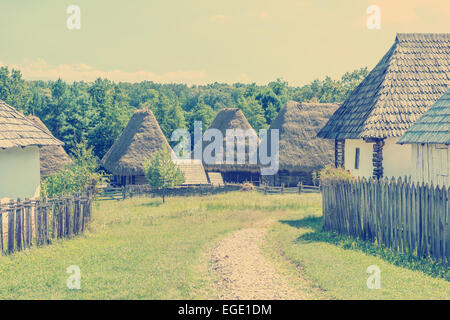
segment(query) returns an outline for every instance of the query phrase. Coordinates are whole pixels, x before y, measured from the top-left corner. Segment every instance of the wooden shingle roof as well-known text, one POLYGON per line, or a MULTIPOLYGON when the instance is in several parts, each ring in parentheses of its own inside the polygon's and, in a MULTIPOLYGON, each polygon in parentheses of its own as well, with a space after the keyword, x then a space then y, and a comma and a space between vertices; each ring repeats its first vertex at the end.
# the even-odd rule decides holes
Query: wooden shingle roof
POLYGON ((393 45, 381 60, 334 114, 318 134, 319 137, 334 139, 384 138, 402 136, 407 129, 441 96, 446 92, 450 85, 450 34, 398 34, 393 45))
POLYGON ((5 148, 34 146, 46 146, 53 145, 60 146, 64 144, 55 138, 50 134, 41 129, 19 112, 0 99, 0 148, 5 149, 5 148))
POLYGON ((431 108, 426 111, 424 115, 411 126, 399 141, 398 143, 418 143, 441 144, 450 145, 450 90, 448 90, 439 100, 435 102, 431 108))

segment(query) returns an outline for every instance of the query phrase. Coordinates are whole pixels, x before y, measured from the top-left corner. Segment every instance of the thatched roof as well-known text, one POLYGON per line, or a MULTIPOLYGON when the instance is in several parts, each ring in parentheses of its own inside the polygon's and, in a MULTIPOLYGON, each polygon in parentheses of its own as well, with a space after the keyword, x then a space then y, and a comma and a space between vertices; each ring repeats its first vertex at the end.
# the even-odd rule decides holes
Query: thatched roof
MULTIPOLYGON (((46 177, 64 168, 68 164, 72 162, 72 161, 69 157, 65 151, 62 146, 56 145, 50 146, 43 146, 40 150, 40 171, 42 177, 46 177)), ((39 128, 48 134, 53 136, 45 125, 38 117, 30 115, 26 118, 31 121, 39 128)))
POLYGON ((177 165, 179 169, 183 172, 185 180, 182 185, 194 185, 209 184, 204 168, 200 160, 182 159, 178 159, 174 161, 177 165))
POLYGON ((450 85, 450 34, 398 34, 393 45, 381 60, 356 89, 349 96, 319 133, 319 137, 336 139, 382 138, 402 136, 407 129, 441 96, 446 92, 450 85))
POLYGON ((411 126, 399 141, 400 144, 407 143, 417 143, 440 144, 450 145, 450 88, 439 100, 435 102, 431 108, 426 111, 424 115, 411 126))
POLYGON ((28 120, 27 120, 25 116, 1 100, 0 101, 0 148, 24 147, 31 146, 42 146, 51 145, 60 146, 64 144, 55 138, 50 134, 38 127, 28 120))
MULTIPOLYGON (((321 129, 338 107, 338 104, 316 103, 300 103, 293 101, 288 101, 279 112, 269 129, 268 137, 270 137, 270 130, 275 129, 279 129, 279 169, 291 171, 310 171, 318 169, 328 164, 332 163, 333 155, 333 143, 329 140, 317 138, 317 132, 321 129)), ((270 153, 270 144, 268 144, 268 148, 270 153)))
POLYGON ((144 175, 143 162, 165 147, 171 151, 170 147, 156 119, 151 110, 147 109, 138 109, 133 115, 124 130, 103 158, 102 163, 105 168, 113 174, 122 175, 144 175))
MULTIPOLYGON (((246 132, 250 129, 250 135, 255 137, 257 142, 260 142, 256 132, 252 127, 240 109, 236 108, 225 108, 220 110, 208 129, 218 129, 222 134, 224 138, 223 143, 223 164, 213 165, 204 163, 206 170, 235 171, 259 171, 258 164, 249 164, 249 156, 248 139, 245 139, 245 164, 236 164, 237 154, 237 141, 235 141, 234 155, 235 159, 234 164, 225 164, 227 150, 226 149, 226 131, 229 129, 240 129, 246 132)), ((203 151, 207 145, 211 142, 203 142, 203 151)))

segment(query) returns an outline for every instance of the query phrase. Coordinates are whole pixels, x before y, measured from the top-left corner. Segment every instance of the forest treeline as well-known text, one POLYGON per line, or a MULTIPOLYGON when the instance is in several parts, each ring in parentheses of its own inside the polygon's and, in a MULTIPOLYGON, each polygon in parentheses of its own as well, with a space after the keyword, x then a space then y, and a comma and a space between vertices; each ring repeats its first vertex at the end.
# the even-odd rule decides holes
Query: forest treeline
POLYGON ((136 108, 149 107, 153 112, 168 140, 173 130, 177 128, 188 128, 192 133, 194 120, 203 121, 203 129, 207 128, 219 110, 226 107, 236 107, 241 109, 252 126, 257 130, 268 127, 277 114, 281 106, 289 100, 308 102, 342 102, 368 73, 367 67, 345 73, 338 81, 327 77, 323 80, 315 80, 306 85, 298 87, 291 86, 285 81, 281 79, 262 85, 237 83, 233 84, 214 83, 206 85, 160 84, 148 81, 137 83, 116 83, 106 79, 98 79, 94 82, 79 82, 67 83, 60 79, 53 81, 29 81, 23 79, 20 71, 1 66, 0 71, 0 99, 27 115, 32 114, 38 116, 55 136, 65 143, 65 149, 70 152, 77 143, 85 141, 87 145, 92 146, 96 156, 102 158, 121 132, 136 108))

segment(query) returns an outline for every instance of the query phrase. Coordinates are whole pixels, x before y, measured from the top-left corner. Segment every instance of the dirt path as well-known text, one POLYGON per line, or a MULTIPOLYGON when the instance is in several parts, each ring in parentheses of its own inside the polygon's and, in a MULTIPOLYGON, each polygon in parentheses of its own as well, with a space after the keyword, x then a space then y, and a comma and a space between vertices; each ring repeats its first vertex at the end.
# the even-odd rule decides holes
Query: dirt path
POLYGON ((288 280, 279 274, 271 262, 267 260, 261 248, 265 238, 267 231, 266 229, 257 229, 253 228, 240 230, 221 241, 212 251, 212 261, 213 269, 218 275, 218 279, 219 299, 309 299, 312 297, 306 292, 302 292, 290 285, 288 280))

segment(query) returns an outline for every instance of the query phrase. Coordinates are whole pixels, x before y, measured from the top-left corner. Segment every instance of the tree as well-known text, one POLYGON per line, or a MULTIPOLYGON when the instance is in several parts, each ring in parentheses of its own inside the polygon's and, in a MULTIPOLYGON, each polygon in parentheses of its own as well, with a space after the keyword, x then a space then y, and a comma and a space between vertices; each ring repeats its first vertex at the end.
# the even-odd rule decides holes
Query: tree
POLYGON ((185 180, 184 174, 173 161, 170 152, 165 148, 155 154, 152 158, 145 161, 143 165, 145 174, 146 177, 150 186, 162 192, 162 196, 163 204, 165 201, 165 195, 166 189, 182 184, 185 180))

